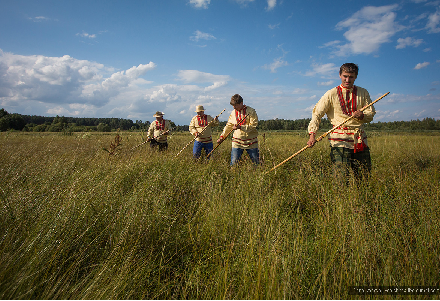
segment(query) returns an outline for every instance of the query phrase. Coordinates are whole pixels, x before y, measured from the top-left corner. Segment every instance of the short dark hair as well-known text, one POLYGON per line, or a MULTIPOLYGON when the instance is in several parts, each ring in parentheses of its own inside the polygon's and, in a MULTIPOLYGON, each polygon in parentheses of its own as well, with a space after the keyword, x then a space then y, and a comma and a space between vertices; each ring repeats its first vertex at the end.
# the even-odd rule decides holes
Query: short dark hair
POLYGON ((231 99, 230 104, 232 105, 239 104, 243 102, 243 98, 238 94, 236 94, 232 96, 231 99))
POLYGON ((355 73, 356 77, 358 74, 359 68, 356 64, 352 63, 344 63, 340 68, 339 75, 341 75, 343 71, 344 72, 351 73, 355 73))

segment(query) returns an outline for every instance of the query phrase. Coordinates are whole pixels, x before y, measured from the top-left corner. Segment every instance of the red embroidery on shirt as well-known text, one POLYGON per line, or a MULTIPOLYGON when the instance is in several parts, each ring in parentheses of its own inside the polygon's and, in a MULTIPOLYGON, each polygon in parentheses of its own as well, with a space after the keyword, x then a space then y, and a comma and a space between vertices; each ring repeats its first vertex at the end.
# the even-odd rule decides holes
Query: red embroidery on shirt
POLYGON ((340 103, 343 114, 350 116, 357 110, 357 90, 356 86, 353 86, 352 95, 351 99, 350 101, 349 95, 349 91, 347 88, 346 93, 346 97, 345 101, 344 99, 341 86, 338 86, 337 89, 340 103))
POLYGON ((199 126, 204 127, 208 125, 207 119, 207 115, 204 115, 202 118, 198 115, 197 114, 198 124, 199 126))
POLYGON ((245 105, 241 111, 239 111, 235 110, 235 113, 237 125, 245 125, 246 123, 246 119, 245 119, 240 122, 238 122, 246 116, 246 107, 245 105))
POLYGON ((161 121, 157 121, 156 119, 156 130, 164 130, 165 128, 165 121, 164 119, 161 121))

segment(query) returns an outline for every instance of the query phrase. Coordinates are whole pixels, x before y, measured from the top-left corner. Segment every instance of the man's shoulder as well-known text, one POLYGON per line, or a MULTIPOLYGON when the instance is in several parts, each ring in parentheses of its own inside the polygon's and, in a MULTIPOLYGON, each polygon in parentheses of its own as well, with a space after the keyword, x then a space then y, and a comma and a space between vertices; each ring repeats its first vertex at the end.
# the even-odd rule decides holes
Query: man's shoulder
POLYGON ((253 108, 249 106, 246 106, 246 110, 250 112, 253 112, 251 111, 255 112, 257 111, 253 108))
POLYGON ((359 94, 359 92, 365 93, 368 93, 367 89, 364 88, 356 85, 356 88, 359 94))
POLYGON ((337 93, 338 89, 339 86, 335 86, 337 87, 334 87, 328 90, 324 95, 332 94, 337 93))

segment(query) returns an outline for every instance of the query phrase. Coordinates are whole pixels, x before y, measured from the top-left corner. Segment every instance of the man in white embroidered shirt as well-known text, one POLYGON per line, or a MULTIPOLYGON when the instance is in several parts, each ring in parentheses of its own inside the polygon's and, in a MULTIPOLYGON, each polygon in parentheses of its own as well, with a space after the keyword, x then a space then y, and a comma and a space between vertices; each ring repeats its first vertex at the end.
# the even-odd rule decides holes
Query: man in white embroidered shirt
POLYGON ((352 169, 357 179, 360 175, 361 170, 366 171, 366 176, 371 169, 371 161, 369 148, 367 142, 367 136, 363 129, 363 124, 371 122, 376 112, 373 105, 363 111, 359 110, 372 102, 370 96, 366 89, 354 85, 359 69, 357 65, 353 63, 345 63, 340 68, 339 74, 341 81, 340 85, 326 92, 314 107, 311 120, 308 128, 309 138, 307 143, 311 148, 316 142, 315 135, 318 129, 322 117, 326 114, 328 118, 333 126, 339 124, 352 115, 354 118, 332 132, 329 137, 331 149, 331 159, 335 167, 343 167, 346 172, 348 167, 352 169))
POLYGON ((147 141, 150 142, 150 146, 153 150, 158 146, 159 151, 163 151, 167 150, 168 146, 167 137, 168 134, 171 129, 171 125, 170 121, 163 118, 164 114, 163 112, 158 111, 152 116, 157 118, 151 123, 148 130, 147 141))
POLYGON ((227 123, 220 137, 217 141, 218 144, 225 139, 226 133, 228 133, 232 130, 234 130, 232 141, 231 160, 231 166, 240 160, 240 159, 245 149, 246 150, 250 158, 255 165, 259 164, 258 133, 257 129, 258 121, 258 117, 256 111, 252 108, 243 104, 243 98, 238 94, 236 94, 231 97, 230 103, 234 108, 230 115, 227 123))
POLYGON ((200 159, 202 149, 205 149, 205 153, 208 154, 213 150, 213 146, 211 128, 219 125, 218 117, 213 118, 209 115, 205 114, 205 108, 201 105, 196 106, 196 111, 197 115, 193 117, 191 121, 189 127, 189 131, 197 138, 194 142, 193 151, 193 158, 200 159))

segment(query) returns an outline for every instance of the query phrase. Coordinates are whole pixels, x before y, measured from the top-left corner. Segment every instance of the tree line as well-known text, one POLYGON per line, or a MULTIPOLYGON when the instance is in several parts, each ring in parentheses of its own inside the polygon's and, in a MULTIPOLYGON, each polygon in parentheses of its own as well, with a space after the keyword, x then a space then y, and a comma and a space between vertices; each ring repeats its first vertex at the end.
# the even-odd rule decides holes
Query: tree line
MULTIPOLYGON (((132 131, 147 130, 150 124, 150 121, 135 120, 118 118, 86 118, 57 116, 55 117, 50 117, 31 115, 23 115, 15 113, 9 113, 2 108, 0 111, 0 131, 7 131, 12 130, 34 132, 82 132, 91 131, 108 132, 120 130, 128 130, 132 131)), ((436 120, 432 118, 425 118, 421 120, 382 122, 378 122, 365 124, 365 130, 371 130, 409 131, 420 130, 440 130, 440 120, 436 120)), ((258 130, 307 130, 310 118, 304 119, 289 120, 281 119, 259 120, 258 125, 258 130)), ((322 118, 320 129, 326 130, 331 129, 332 126, 327 118, 322 118)), ((172 128, 176 131, 188 131, 189 125, 177 125, 171 121, 172 128)), ((226 121, 222 121, 217 129, 221 129, 226 125, 226 121)))

